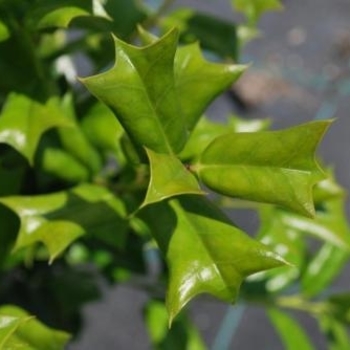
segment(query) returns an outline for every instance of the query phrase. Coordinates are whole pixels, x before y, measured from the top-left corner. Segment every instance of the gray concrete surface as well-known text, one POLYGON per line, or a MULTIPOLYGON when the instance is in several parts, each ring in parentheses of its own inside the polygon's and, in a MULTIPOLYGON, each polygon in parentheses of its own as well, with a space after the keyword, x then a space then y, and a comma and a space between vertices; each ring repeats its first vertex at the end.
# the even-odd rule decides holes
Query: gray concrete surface
MULTIPOLYGON (((257 102, 257 107, 251 112, 252 116, 272 117, 275 122, 275 127, 289 126, 315 118, 334 115, 337 119, 320 147, 320 152, 326 163, 335 167, 336 176, 344 187, 350 190, 350 163, 349 159, 350 139, 350 90, 346 84, 350 79, 349 65, 350 57, 350 2, 346 0, 284 0, 285 12, 266 14, 260 22, 264 36, 248 45, 243 56, 243 61, 252 62, 253 77, 261 77, 249 87, 257 86, 254 96, 246 96, 257 102), (264 80, 272 90, 265 94, 264 84, 260 85, 264 80)), ((140 311, 147 297, 141 292, 123 287, 116 287, 106 292, 104 301, 89 305, 85 310, 86 326, 80 338, 68 349, 75 350, 129 350, 151 349, 140 316, 140 311)), ((283 349, 261 309, 249 308, 244 315, 230 349, 247 350, 266 350, 283 349)), ((226 309, 225 305, 215 301, 199 300, 192 305, 193 316, 210 348, 226 309)), ((204 10, 213 12, 228 19, 233 18, 228 4, 230 0, 214 1, 195 0, 189 1, 182 0, 177 3, 185 5, 191 4, 204 10)), ((300 316, 305 327, 313 331, 313 339, 318 350, 326 349, 322 335, 317 331, 315 322, 311 319, 300 316)), ((224 98, 209 111, 215 118, 220 118, 231 108, 231 104, 224 98)), ((349 272, 344 272, 335 285, 340 289, 349 288, 349 272)), ((242 219, 241 225, 249 227, 249 220, 242 219)), ((249 81, 247 76, 248 92, 249 81)))

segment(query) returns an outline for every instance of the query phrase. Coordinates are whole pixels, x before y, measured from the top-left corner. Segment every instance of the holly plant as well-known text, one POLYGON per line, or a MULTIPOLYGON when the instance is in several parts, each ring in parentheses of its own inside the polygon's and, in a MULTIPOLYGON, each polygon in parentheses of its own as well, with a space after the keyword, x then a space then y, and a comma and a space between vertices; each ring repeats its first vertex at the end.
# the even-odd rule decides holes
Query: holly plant
POLYGON ((186 311, 188 302, 204 293, 229 304, 248 303, 263 306, 286 349, 313 349, 312 341, 289 311, 295 309, 314 316, 332 349, 349 348, 348 334, 350 294, 332 294, 331 283, 348 260, 350 246, 349 229, 343 212, 345 192, 335 181, 330 170, 321 167, 314 153, 332 121, 313 121, 282 130, 270 130, 266 120, 246 120, 230 114, 224 123, 205 115, 207 108, 216 97, 228 91, 248 67, 240 63, 240 52, 246 41, 254 37, 259 17, 266 11, 282 8, 277 0, 231 1, 233 9, 246 15, 245 23, 235 24, 188 7, 174 8, 172 2, 109 0, 0 0, 0 253, 0 349, 62 349, 79 330, 82 305, 101 295, 100 278, 112 284, 130 283, 148 292, 149 298, 143 315, 153 348, 206 349, 205 345, 186 311), (261 219, 257 232, 245 232, 230 219, 230 211, 252 206, 261 219), (148 256, 154 252, 156 257, 157 273, 151 274, 148 256))

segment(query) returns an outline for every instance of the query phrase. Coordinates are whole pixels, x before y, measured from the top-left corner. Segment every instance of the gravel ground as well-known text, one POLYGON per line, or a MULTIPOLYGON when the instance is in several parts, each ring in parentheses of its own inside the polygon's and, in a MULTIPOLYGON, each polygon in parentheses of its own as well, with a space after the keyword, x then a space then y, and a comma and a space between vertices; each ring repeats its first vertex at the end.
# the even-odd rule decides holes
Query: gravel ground
MULTIPOLYGON (((319 149, 327 164, 334 165, 337 178, 343 186, 350 189, 350 165, 348 153, 350 146, 350 120, 349 116, 350 76, 350 2, 346 0, 284 0, 285 11, 265 15, 260 22, 260 27, 264 33, 263 37, 250 44, 244 52, 243 61, 252 63, 252 67, 237 88, 245 99, 254 107, 248 115, 273 118, 275 127, 289 126, 316 118, 336 117, 336 121, 319 149)), ((118 287, 105 292, 104 301, 88 305, 85 309, 85 328, 79 339, 68 348, 71 350, 128 350, 137 350, 150 349, 147 336, 140 315, 144 303, 147 299, 147 295, 126 287, 118 287)), ((283 349, 261 309, 248 308, 244 314, 235 337, 229 349, 256 350, 265 350, 283 349)), ((192 305, 193 316, 207 343, 214 350, 226 350, 212 344, 228 307, 215 301, 199 300, 192 305)), ((186 6, 190 3, 203 10, 213 12, 227 19, 232 19, 228 0, 214 1, 193 0, 177 2, 186 6)), ((322 335, 318 333, 314 321, 298 315, 306 328, 312 331, 315 345, 318 350, 326 349, 322 335)), ((232 109, 232 103, 222 97, 208 112, 220 118, 232 109)), ((340 290, 349 286, 349 272, 344 272, 335 285, 340 290)), ((249 220, 241 219, 241 225, 249 227, 249 220)))

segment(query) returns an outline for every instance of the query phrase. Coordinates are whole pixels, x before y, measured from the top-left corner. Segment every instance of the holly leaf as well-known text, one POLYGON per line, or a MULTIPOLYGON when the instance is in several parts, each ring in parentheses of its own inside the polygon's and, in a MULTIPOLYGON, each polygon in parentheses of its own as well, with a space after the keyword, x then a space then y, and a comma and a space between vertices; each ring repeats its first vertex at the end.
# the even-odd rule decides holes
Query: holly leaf
POLYGON ((50 328, 40 322, 23 310, 16 306, 10 305, 5 305, 0 308, 0 349, 14 349, 37 350, 62 350, 68 342, 71 336, 68 333, 50 328))
POLYGON ((224 215, 202 196, 194 196, 190 195, 171 200, 167 203, 163 202, 146 207, 140 214, 143 219, 149 226, 153 235, 156 240, 168 263, 170 275, 166 304, 168 309, 170 323, 185 305, 198 294, 208 293, 222 300, 232 303, 236 302, 240 285, 245 277, 259 271, 284 265, 285 261, 273 253, 261 243, 254 240, 232 224, 224 215))
POLYGON ((22 95, 11 93, 7 99, 0 116, 0 141, 11 146, 24 156, 33 166, 34 157, 38 144, 43 133, 52 128, 62 126, 66 127, 72 125, 62 115, 57 99, 53 98, 49 99, 46 104, 42 104, 22 95))
POLYGON ((164 154, 158 154, 150 150, 146 150, 149 158, 151 175, 146 197, 141 207, 175 196, 185 194, 203 194, 196 179, 193 174, 189 172, 186 168, 176 156, 164 154))
POLYGON ((245 14, 249 22, 254 25, 265 12, 270 11, 280 10, 283 8, 279 0, 231 0, 233 8, 245 14))
POLYGON ((141 48, 129 45, 115 37, 116 55, 116 64, 112 69, 99 75, 83 79, 82 81, 90 91, 110 107, 115 113, 121 123, 133 141, 159 153, 172 153, 179 150, 183 147, 187 134, 175 90, 173 64, 177 41, 177 31, 173 30, 152 45, 141 48))
POLYGON ((179 95, 180 102, 187 126, 188 130, 192 131, 199 119, 205 111, 209 104, 219 95, 233 84, 242 74, 247 67, 243 65, 215 63, 205 60, 202 55, 200 47, 198 43, 194 43, 179 48, 175 57, 175 75, 176 89, 179 95))
POLYGON ((179 153, 184 146, 188 136, 188 132, 193 129, 199 118, 209 103, 241 74, 244 68, 241 66, 210 63, 204 60, 197 45, 189 45, 176 51, 178 39, 178 32, 174 29, 159 39, 149 35, 144 35, 150 44, 142 47, 135 47, 115 38, 116 54, 116 62, 113 68, 108 71, 98 75, 82 79, 85 86, 98 98, 112 109, 128 134, 133 142, 158 153, 179 153))
POLYGON ((219 193, 230 196, 255 201, 276 204, 309 217, 315 216, 312 195, 312 187, 326 176, 314 159, 314 153, 319 142, 331 122, 326 121, 310 123, 279 131, 248 133, 231 133, 218 137, 205 149, 197 163, 190 167, 196 173, 206 186, 219 193))
POLYGON ((122 202, 106 189, 96 185, 83 184, 70 190, 47 195, 29 196, 13 196, 0 198, 0 202, 15 212, 20 220, 20 227, 14 251, 41 242, 47 247, 51 262, 70 245, 77 238, 85 234, 89 234, 116 246, 122 246, 127 228, 125 210, 122 202))
POLYGON ((268 120, 257 119, 245 120, 234 116, 230 116, 226 124, 215 122, 210 120, 203 115, 196 125, 187 142, 184 148, 179 155, 180 158, 186 160, 192 160, 198 158, 207 146, 217 137, 230 132, 253 132, 265 130, 269 124, 268 120))

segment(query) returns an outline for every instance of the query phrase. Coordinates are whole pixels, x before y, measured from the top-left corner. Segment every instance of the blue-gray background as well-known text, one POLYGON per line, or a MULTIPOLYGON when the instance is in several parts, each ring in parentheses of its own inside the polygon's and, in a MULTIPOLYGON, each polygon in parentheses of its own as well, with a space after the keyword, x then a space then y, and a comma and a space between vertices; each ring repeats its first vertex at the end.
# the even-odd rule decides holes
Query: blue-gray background
MULTIPOLYGON (((243 54, 243 61, 253 63, 251 68, 237 88, 245 99, 256 106, 249 116, 272 117, 275 127, 289 126, 316 118, 333 117, 337 118, 320 148, 320 152, 326 164, 334 166, 337 179, 345 188, 350 189, 350 163, 349 159, 350 139, 350 2, 346 0, 284 0, 285 11, 264 15, 259 24, 264 35, 248 45, 243 54)), ((139 291, 126 286, 120 286, 112 289, 105 288, 103 300, 89 305, 84 309, 84 330, 78 339, 69 346, 69 350, 135 350, 151 349, 141 316, 142 307, 147 300, 147 295, 139 291)), ((262 350, 270 350, 283 348, 263 312, 257 308, 249 307, 245 311, 233 339, 227 349, 262 350)), ((224 316, 227 315, 227 305, 209 299, 200 299, 191 304, 192 315, 210 349, 225 350, 217 341, 217 334, 224 316)), ((234 19, 228 0, 199 0, 179 1, 175 4, 195 7, 230 20, 234 19)), ((232 111, 232 102, 221 97, 208 112, 212 117, 220 119, 232 111)), ((319 350, 326 349, 323 337, 317 330, 315 322, 311 319, 298 315, 306 328, 312 331, 314 343, 319 350)), ((235 218, 245 229, 252 230, 256 222, 256 217, 239 215, 235 218)), ((345 271, 337 280, 334 288, 341 290, 349 289, 349 274, 345 271)))

